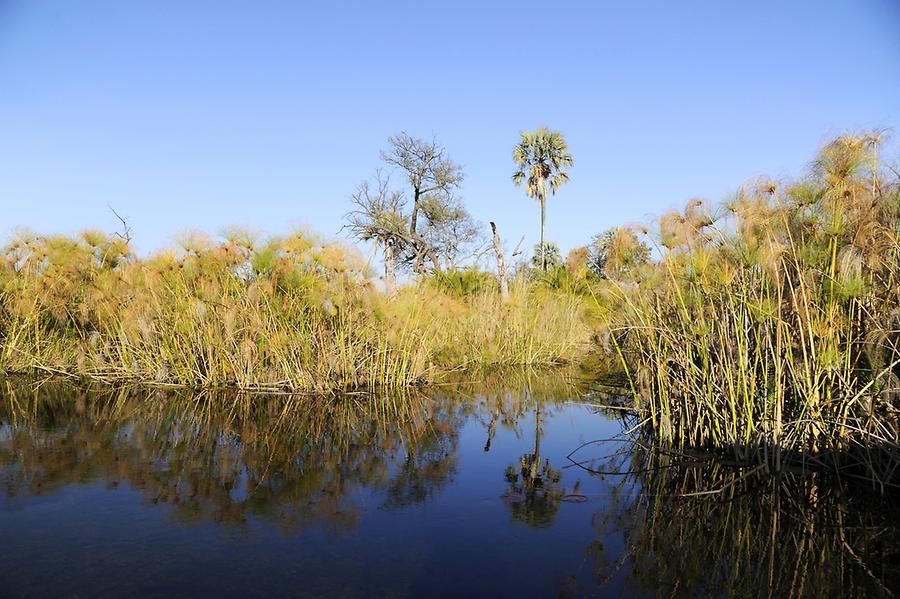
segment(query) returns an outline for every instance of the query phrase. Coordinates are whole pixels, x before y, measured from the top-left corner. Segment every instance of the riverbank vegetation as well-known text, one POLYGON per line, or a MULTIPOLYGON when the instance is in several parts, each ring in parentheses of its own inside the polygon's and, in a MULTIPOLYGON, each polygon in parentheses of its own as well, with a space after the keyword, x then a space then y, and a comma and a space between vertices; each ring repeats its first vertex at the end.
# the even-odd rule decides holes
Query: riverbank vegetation
MULTIPOLYGON (((731 451, 742 461, 760 461, 777 470, 794 459, 834 466, 848 476, 861 473, 883 485, 895 484, 900 463, 900 286, 900 186, 881 134, 844 135, 826 144, 804 175, 794 180, 754 179, 719 206, 692 199, 683 210, 663 215, 653 226, 612 227, 563 257, 553 242, 538 243, 532 256, 504 247, 495 222, 488 228, 472 220, 458 194, 465 175, 441 145, 404 134, 391 137, 381 160, 390 172, 378 171, 351 195, 344 233, 378 248, 385 274, 377 278, 356 249, 303 232, 266 240, 234 228, 215 241, 196 233, 180 237, 178 248, 142 258, 133 253, 128 232, 112 235, 89 231, 73 237, 20 233, 2 250, 0 268, 0 371, 56 374, 108 382, 139 381, 163 385, 319 392, 360 388, 386 389, 445 380, 449 374, 479 367, 581 363, 592 352, 625 371, 636 411, 656 437, 677 446, 731 451)), ((524 134, 514 151, 513 185, 521 185, 542 206, 542 231, 547 198, 568 180, 572 159, 562 135, 546 129, 524 134)))
MULTIPOLYGON (((543 280, 521 260, 511 277, 495 277, 477 267, 487 248, 485 229, 471 218, 458 194, 465 174, 440 144, 403 133, 390 137, 380 159, 390 172, 379 170, 352 193, 343 231, 356 240, 374 243, 383 257, 384 275, 376 280, 358 250, 337 241, 325 242, 306 231, 268 240, 238 229, 226 230, 217 241, 196 232, 180 236, 174 249, 143 258, 132 252, 130 226, 113 235, 91 230, 74 236, 45 236, 20 231, 2 251, 0 262, 0 370, 8 373, 39 372, 110 382, 142 381, 161 385, 320 392, 361 388, 388 389, 435 381, 452 372, 478 367, 552 365, 579 361, 591 347, 585 298, 543 280), (394 188, 391 175, 403 185, 394 188)), ((534 135, 533 156, 516 156, 517 174, 530 165, 529 184, 545 203, 547 167, 551 193, 562 180, 555 163, 570 161, 561 135, 542 129, 534 135), (547 138, 554 148, 548 155, 538 142, 547 138)))
POLYGON ((262 390, 327 391, 364 387, 389 388, 432 381, 447 373, 477 365, 550 364, 574 361, 586 350, 589 332, 582 318, 582 300, 547 288, 514 283, 508 303, 497 302, 495 285, 460 289, 478 277, 444 274, 387 294, 379 290, 368 276, 366 264, 354 250, 339 243, 323 243, 305 232, 257 243, 237 230, 218 243, 197 234, 182 238, 179 249, 142 259, 133 256, 125 240, 90 231, 76 237, 21 234, 4 249, 0 278, 0 367, 7 372, 40 372, 111 382, 137 381, 197 387, 233 387, 262 390))
MULTIPOLYGON (((742 460, 758 460, 780 470, 784 460, 798 458, 809 464, 828 464, 847 476, 864 474, 881 485, 896 484, 900 455, 900 236, 900 194, 897 171, 879 158, 880 135, 844 135, 827 144, 804 176, 796 180, 757 179, 742 187, 734 197, 717 208, 695 199, 682 210, 662 216, 647 238, 655 244, 656 259, 636 265, 627 262, 637 246, 635 232, 627 231, 613 240, 627 260, 606 286, 601 301, 610 309, 612 337, 630 376, 636 406, 657 437, 678 446, 729 449, 742 460)), ((615 250, 609 264, 616 267, 615 250)))

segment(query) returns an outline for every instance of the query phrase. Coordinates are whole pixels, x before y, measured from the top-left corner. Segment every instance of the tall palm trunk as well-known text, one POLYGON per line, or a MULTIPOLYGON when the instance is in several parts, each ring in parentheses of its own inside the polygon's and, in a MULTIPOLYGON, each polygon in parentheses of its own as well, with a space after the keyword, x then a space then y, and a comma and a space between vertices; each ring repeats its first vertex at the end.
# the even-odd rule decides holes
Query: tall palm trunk
POLYGON ((544 195, 542 193, 540 197, 541 217, 540 244, 541 256, 541 267, 543 271, 547 271, 545 243, 544 239, 546 215, 546 204, 544 195))

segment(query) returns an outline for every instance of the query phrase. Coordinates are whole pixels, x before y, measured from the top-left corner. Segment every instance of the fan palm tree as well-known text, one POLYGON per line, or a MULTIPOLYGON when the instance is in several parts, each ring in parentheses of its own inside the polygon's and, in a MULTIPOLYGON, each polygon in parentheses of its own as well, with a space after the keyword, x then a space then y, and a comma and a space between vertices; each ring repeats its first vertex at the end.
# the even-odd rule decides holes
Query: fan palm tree
POLYGON ((547 192, 554 194, 559 186, 567 182, 569 178, 566 168, 573 166, 573 160, 568 151, 567 143, 561 133, 543 127, 533 132, 520 132, 521 140, 513 151, 513 159, 519 168, 512 176, 513 183, 518 187, 524 183, 527 196, 537 199, 541 209, 541 232, 540 237, 541 259, 541 268, 546 271, 546 256, 544 238, 546 215, 546 204, 547 192))

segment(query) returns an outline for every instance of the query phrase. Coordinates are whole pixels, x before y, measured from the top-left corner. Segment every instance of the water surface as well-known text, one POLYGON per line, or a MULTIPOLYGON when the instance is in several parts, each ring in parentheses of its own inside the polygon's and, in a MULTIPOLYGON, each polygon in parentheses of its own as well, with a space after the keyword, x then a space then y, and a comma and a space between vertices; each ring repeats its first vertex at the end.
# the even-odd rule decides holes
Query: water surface
POLYGON ((334 399, 279 396, 259 397, 111 390, 4 383, 0 405, 0 595, 16 597, 83 596, 328 596, 332 597, 475 596, 886 596, 897 590, 900 561, 896 516, 879 501, 858 500, 813 474, 774 481, 719 462, 683 463, 666 454, 619 441, 589 442, 617 437, 627 425, 615 411, 601 409, 581 385, 543 377, 507 377, 492 386, 458 385, 423 394, 377 398, 355 395, 334 399))

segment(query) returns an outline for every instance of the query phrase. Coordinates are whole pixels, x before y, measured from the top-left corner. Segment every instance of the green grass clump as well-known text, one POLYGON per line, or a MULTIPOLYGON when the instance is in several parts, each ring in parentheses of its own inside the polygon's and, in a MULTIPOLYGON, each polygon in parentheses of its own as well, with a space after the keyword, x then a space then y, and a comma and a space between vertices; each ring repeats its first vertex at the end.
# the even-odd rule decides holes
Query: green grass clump
POLYGON ((195 387, 232 387, 261 390, 328 391, 361 387, 394 388, 435 380, 450 371, 486 364, 552 364, 576 360, 585 350, 589 334, 581 318, 582 301, 561 295, 549 302, 544 291, 515 285, 512 300, 504 304, 482 274, 462 277, 451 273, 433 282, 426 280, 386 296, 377 289, 358 253, 338 243, 323 243, 305 232, 257 243, 250 235, 234 230, 218 243, 198 233, 182 236, 179 248, 142 259, 135 257, 123 239, 89 231, 77 237, 18 234, 0 256, 0 370, 8 373, 38 371, 108 382, 135 381, 195 387))
POLYGON ((493 274, 476 268, 469 268, 463 269, 453 268, 448 270, 434 273, 430 279, 431 284, 437 289, 456 297, 467 297, 485 293, 496 292, 498 288, 497 280, 493 274))
POLYGON ((849 475, 863 466, 868 476, 885 485, 896 480, 900 458, 900 232, 900 192, 895 171, 878 161, 878 136, 847 135, 826 145, 806 176, 796 181, 754 180, 714 213, 701 201, 691 201, 684 210, 661 217, 656 234, 657 259, 608 282, 598 299, 609 315, 613 342, 628 369, 637 407, 657 436, 676 445, 732 450, 742 459, 761 460, 778 469, 789 455, 831 466, 849 475))

